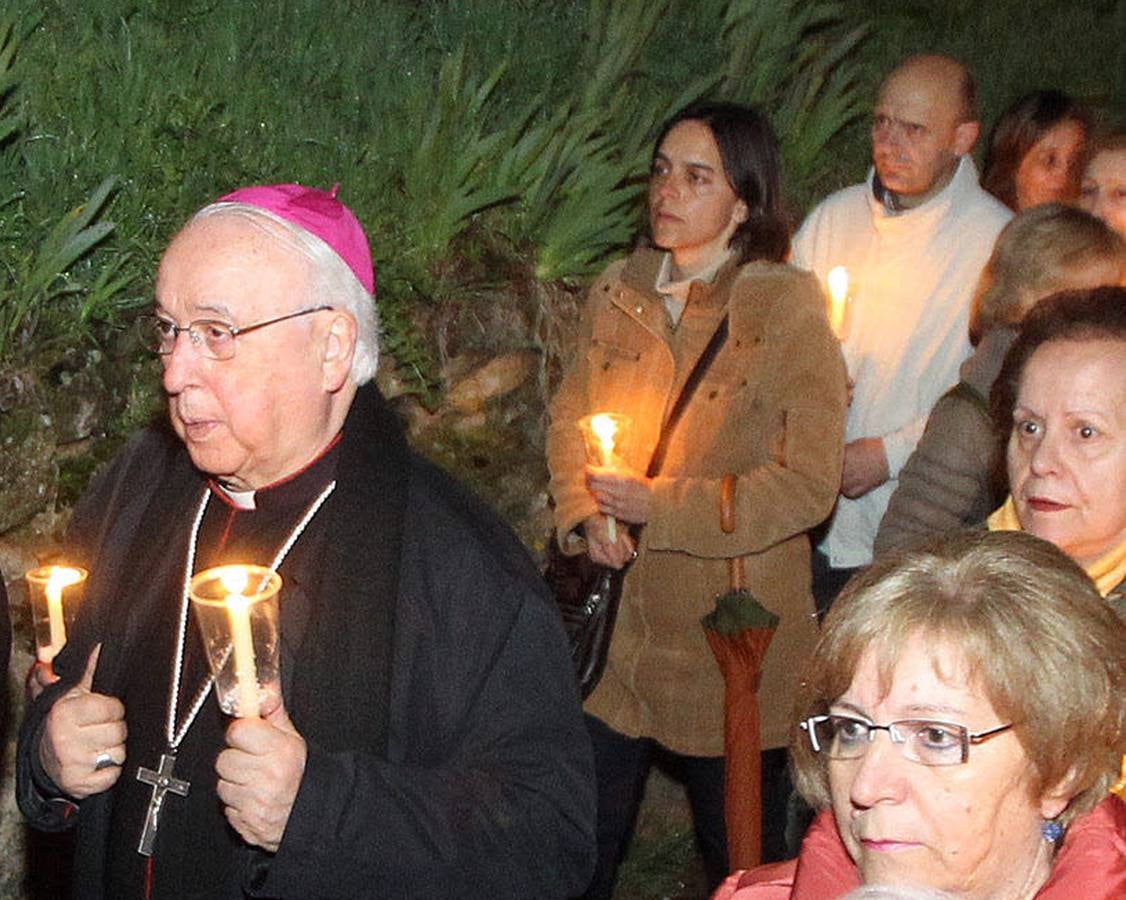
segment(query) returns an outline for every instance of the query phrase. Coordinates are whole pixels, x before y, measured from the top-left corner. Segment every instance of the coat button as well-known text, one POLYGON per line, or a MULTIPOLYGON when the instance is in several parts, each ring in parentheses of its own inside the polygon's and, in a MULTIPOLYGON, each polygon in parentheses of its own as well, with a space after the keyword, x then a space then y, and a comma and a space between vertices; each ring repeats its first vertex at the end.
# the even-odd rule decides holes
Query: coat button
POLYGON ((642 315, 644 311, 643 305, 637 305, 634 309, 635 314, 642 315))

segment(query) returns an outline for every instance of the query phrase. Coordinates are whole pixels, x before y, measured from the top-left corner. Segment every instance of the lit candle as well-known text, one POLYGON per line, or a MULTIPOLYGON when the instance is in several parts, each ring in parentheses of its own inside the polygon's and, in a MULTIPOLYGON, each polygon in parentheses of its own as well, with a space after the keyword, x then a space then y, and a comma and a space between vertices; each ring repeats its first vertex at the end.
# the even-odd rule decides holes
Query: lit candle
POLYGON ((37 648, 37 657, 40 662, 50 663, 65 644, 67 639, 62 594, 64 589, 83 580, 83 573, 78 569, 62 566, 50 566, 48 578, 44 589, 47 605, 49 632, 49 645, 37 648))
POLYGON ((830 304, 829 315, 831 328, 839 340, 844 340, 849 302, 849 275, 845 266, 837 266, 829 271, 827 278, 830 295, 830 304))
MULTIPOLYGON (((601 463, 604 468, 612 466, 618 425, 613 416, 603 413, 592 415, 590 422, 591 429, 598 440, 601 454, 601 463)), ((611 542, 616 542, 617 538, 616 519, 612 516, 607 516, 608 537, 611 542)))
POLYGON ((223 569, 220 579, 228 594, 225 601, 230 619, 234 666, 238 698, 237 717, 255 717, 259 715, 259 703, 256 664, 249 610, 250 600, 244 594, 249 579, 246 570, 240 566, 228 566, 223 569))

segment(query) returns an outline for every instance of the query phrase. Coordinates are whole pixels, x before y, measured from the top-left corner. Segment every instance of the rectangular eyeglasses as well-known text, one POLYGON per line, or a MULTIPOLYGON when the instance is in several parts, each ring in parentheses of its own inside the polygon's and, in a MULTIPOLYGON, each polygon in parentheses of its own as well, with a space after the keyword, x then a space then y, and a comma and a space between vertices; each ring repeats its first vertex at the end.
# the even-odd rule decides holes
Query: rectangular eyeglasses
POLYGON ((319 305, 244 326, 235 326, 220 320, 204 319, 195 320, 185 326, 179 326, 173 321, 162 316, 150 314, 137 317, 137 333, 144 348, 160 355, 168 355, 172 353, 180 333, 187 333, 193 346, 206 357, 217 360, 229 360, 235 355, 237 337, 277 323, 316 312, 335 309, 330 305, 319 305))
POLYGON ((965 726, 942 721, 922 719, 898 720, 881 726, 854 716, 828 714, 809 717, 799 724, 807 733, 814 751, 834 760, 851 760, 863 757, 878 731, 886 731, 892 743, 898 747, 905 758, 929 766, 945 766, 962 764, 968 760, 969 746, 982 742, 1011 728, 1012 722, 979 732, 969 732, 965 726))

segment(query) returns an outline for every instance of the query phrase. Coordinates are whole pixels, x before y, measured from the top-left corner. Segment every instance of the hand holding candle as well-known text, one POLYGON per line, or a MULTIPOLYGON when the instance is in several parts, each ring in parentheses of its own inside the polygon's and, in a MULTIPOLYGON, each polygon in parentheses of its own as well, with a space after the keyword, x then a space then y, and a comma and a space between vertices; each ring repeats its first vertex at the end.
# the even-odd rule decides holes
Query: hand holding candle
MULTIPOLYGON (((585 417, 578 423, 586 444, 588 462, 606 469, 622 468, 622 447, 629 421, 628 417, 619 414, 602 412, 585 417)), ((617 542, 617 522, 613 516, 607 516, 608 537, 611 542, 617 542)))
POLYGON ((307 760, 307 744, 289 718, 283 702, 279 699, 278 705, 261 718, 239 718, 231 722, 226 731, 226 748, 217 757, 215 767, 218 776, 217 793, 224 806, 224 813, 232 828, 248 843, 271 852, 277 851, 300 786, 307 760))
MULTIPOLYGON (((75 602, 64 605, 64 591, 83 584, 88 574, 85 569, 58 565, 40 566, 26 573, 30 593, 37 650, 37 658, 40 663, 50 664, 67 641, 66 629, 67 607, 73 618, 75 602)), ((71 598, 74 592, 69 592, 67 596, 71 598)))
POLYGON ((94 691, 93 684, 101 649, 99 644, 90 652, 80 679, 57 699, 46 716, 38 748, 39 761, 47 775, 66 796, 80 800, 110 788, 119 777, 126 758, 127 727, 125 720, 125 707, 118 698, 94 691))

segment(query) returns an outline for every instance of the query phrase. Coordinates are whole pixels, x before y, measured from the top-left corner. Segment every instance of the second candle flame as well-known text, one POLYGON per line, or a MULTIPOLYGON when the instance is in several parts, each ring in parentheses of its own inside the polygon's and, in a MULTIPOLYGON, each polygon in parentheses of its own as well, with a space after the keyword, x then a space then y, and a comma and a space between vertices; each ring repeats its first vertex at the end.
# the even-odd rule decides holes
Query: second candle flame
POLYGON ((843 339, 848 308, 849 276, 845 266, 837 266, 829 271, 827 279, 830 296, 830 307, 829 312, 830 326, 839 339, 843 339))

